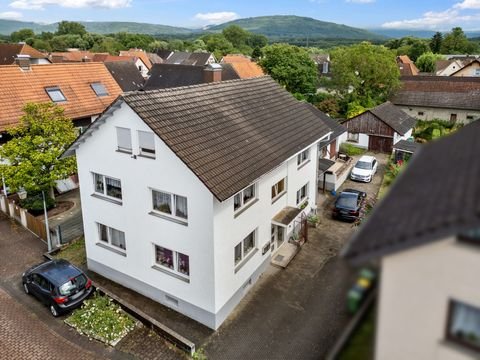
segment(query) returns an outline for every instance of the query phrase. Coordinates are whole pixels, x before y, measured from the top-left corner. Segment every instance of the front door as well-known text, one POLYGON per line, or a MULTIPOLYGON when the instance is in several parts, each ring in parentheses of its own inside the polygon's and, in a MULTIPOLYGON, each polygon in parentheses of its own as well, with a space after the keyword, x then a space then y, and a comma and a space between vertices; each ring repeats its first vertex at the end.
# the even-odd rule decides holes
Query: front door
POLYGON ((272 253, 282 245, 284 241, 285 235, 285 230, 283 227, 271 224, 271 238, 270 245, 272 253))

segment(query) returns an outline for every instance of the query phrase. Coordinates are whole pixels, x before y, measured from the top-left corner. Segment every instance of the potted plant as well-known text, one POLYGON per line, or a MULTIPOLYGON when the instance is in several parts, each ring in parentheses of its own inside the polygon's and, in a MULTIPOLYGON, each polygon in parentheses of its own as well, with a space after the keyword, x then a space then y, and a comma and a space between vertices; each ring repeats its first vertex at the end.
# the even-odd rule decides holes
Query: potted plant
POLYGON ((307 221, 308 223, 311 227, 316 227, 319 221, 319 219, 317 215, 311 215, 307 217, 307 221))

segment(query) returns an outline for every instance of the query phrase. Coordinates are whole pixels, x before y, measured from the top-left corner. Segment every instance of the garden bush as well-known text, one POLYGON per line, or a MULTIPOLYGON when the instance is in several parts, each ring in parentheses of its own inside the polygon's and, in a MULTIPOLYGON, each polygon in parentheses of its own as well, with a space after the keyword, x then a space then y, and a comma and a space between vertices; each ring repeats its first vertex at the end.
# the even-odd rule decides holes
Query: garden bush
MULTIPOLYGON (((28 194, 27 198, 20 200, 20 206, 25 209, 26 209, 31 213, 35 215, 39 215, 39 214, 43 213, 44 209, 43 204, 43 197, 41 191, 40 193, 28 194)), ((47 210, 52 209, 55 205, 55 200, 46 194, 45 195, 45 199, 47 210)))

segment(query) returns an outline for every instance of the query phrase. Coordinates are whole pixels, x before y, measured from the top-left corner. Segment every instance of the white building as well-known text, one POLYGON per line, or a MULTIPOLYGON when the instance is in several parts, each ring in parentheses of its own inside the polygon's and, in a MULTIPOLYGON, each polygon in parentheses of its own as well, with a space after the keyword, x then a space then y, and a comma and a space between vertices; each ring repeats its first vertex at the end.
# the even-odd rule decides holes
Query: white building
POLYGON ((308 105, 297 101, 268 76, 252 79, 222 82, 170 89, 123 94, 71 147, 63 156, 76 154, 81 192, 88 268, 186 315, 214 329, 218 328, 267 267, 274 252, 293 237, 300 220, 315 206, 318 150, 317 144, 328 139, 333 130, 308 105))
POLYGON ((343 255, 355 265, 376 262, 381 264, 381 271, 377 312, 375 358, 394 360, 412 359, 433 360, 480 359, 480 291, 478 276, 480 269, 480 219, 478 209, 480 194, 478 187, 479 168, 471 165, 478 163, 477 156, 479 150, 480 122, 475 122, 464 127, 455 134, 423 146, 415 155, 405 172, 397 179, 393 188, 375 209, 368 220, 354 236, 343 255))

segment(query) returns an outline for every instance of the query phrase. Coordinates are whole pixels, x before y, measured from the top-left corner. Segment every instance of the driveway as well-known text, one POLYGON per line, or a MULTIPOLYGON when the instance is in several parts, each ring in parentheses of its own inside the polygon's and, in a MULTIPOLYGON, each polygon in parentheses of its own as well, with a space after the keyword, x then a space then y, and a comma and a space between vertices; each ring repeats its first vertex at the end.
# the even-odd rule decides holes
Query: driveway
POLYGON ((130 359, 131 357, 83 337, 63 323, 63 318, 53 318, 47 309, 32 297, 25 294, 21 285, 21 275, 24 270, 33 265, 43 261, 42 255, 47 248, 45 243, 0 212, 0 347, 2 351, 2 358, 15 359, 97 359, 105 358, 120 359, 130 359))
MULTIPOLYGON (((327 194, 327 198, 320 208, 320 222, 319 227, 309 230, 309 240, 286 269, 282 270, 271 266, 218 331, 209 337, 203 346, 209 359, 322 359, 332 347, 350 319, 346 309, 346 295, 357 276, 357 270, 351 268, 337 255, 356 229, 352 224, 330 219, 334 197, 327 194)), ((378 171, 372 182, 367 184, 357 183, 347 180, 341 188, 352 188, 366 191, 369 196, 375 197, 380 187, 388 157, 383 154, 375 154, 379 162, 378 171)))

